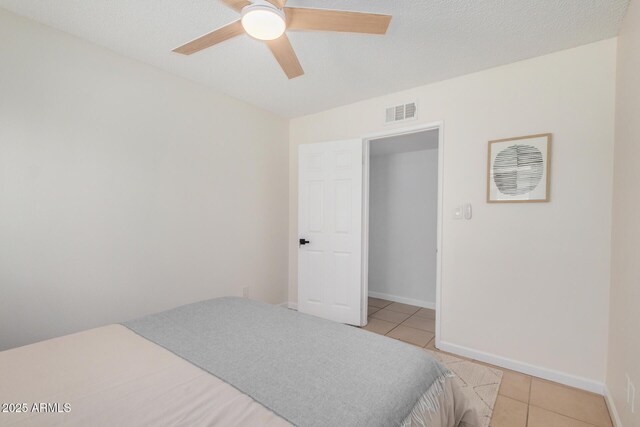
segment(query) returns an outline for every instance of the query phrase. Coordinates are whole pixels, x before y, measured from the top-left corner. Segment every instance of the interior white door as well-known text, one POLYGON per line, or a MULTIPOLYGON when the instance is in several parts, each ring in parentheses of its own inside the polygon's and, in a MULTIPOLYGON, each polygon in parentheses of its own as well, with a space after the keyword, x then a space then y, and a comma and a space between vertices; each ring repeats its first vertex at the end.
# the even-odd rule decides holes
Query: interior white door
POLYGON ((363 305, 362 266, 362 215, 363 173, 363 140, 348 140, 343 141, 309 144, 299 146, 299 222, 298 227, 299 249, 298 274, 298 310, 307 313, 339 322, 361 326, 363 305))

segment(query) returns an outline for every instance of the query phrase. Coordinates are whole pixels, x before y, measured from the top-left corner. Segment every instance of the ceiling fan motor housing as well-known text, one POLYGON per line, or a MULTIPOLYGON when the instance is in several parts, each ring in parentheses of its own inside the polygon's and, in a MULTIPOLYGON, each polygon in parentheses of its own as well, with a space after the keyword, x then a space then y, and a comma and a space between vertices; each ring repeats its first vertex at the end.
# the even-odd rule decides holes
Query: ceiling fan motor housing
POLYGON ((259 40, 274 40, 280 37, 286 29, 286 19, 283 11, 267 1, 261 0, 255 0, 252 4, 245 6, 242 10, 242 14, 241 23, 247 34, 259 40))

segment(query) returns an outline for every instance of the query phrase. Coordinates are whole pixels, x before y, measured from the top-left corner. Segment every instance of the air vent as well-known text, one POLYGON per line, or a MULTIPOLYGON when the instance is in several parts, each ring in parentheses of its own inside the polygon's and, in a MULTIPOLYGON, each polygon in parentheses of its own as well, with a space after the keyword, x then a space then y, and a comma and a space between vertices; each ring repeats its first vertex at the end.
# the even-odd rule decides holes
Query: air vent
POLYGON ((388 107, 386 110, 386 117, 385 122, 386 124, 409 120, 417 119, 417 106, 415 102, 405 104, 392 107, 388 107))

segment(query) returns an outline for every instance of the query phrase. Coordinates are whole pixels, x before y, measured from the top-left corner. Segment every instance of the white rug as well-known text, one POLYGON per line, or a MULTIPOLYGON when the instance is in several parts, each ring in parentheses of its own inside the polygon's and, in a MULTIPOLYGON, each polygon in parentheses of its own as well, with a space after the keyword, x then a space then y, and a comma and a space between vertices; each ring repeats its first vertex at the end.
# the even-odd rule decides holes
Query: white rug
POLYGON ((462 359, 443 353, 424 349, 429 351, 434 357, 453 372, 456 376, 456 380, 469 400, 472 406, 474 406, 482 418, 484 427, 488 427, 490 422, 493 409, 497 396, 503 374, 501 370, 491 368, 468 360, 462 359))

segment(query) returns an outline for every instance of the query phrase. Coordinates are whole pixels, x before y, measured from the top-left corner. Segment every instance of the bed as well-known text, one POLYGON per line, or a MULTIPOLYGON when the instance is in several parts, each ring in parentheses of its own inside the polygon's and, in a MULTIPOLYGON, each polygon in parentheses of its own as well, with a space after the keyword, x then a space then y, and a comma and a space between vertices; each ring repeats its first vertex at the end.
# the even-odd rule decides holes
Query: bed
POLYGON ((329 426, 398 426, 461 427, 480 426, 478 416, 469 406, 449 371, 422 349, 365 331, 282 308, 241 298, 219 298, 180 307, 122 324, 111 325, 0 352, 0 426, 253 426, 278 427, 295 425, 312 427, 329 426))

